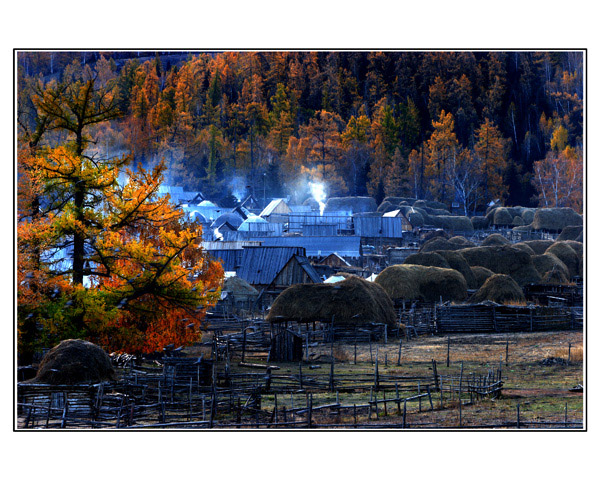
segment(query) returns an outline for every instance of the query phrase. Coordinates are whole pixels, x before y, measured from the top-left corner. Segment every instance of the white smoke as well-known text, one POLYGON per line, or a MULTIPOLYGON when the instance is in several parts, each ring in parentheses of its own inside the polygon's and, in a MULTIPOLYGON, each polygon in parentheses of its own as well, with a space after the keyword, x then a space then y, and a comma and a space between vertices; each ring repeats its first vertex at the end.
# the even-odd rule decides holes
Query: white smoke
POLYGON ((322 183, 310 181, 308 184, 311 194, 315 201, 319 204, 320 214, 322 216, 324 211, 326 195, 325 191, 325 187, 322 183))

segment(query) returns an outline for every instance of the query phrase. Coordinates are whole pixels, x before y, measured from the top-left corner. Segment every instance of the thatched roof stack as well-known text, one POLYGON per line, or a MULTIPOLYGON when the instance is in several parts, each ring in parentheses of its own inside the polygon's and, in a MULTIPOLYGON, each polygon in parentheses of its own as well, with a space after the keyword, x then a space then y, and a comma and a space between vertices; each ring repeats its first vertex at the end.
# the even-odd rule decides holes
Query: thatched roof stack
POLYGON ((576 251, 566 242, 556 242, 548 248, 545 252, 553 254, 561 260, 567 267, 569 271, 569 278, 576 276, 581 274, 580 267, 580 261, 576 251))

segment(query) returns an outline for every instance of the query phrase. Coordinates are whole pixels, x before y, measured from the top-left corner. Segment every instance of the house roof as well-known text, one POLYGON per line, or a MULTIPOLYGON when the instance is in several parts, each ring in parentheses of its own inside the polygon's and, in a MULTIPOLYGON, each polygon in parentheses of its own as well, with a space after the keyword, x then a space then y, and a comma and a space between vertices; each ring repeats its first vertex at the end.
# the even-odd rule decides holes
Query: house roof
POLYGON ((301 267, 306 273, 312 282, 317 283, 321 283, 322 280, 317 272, 310 262, 305 256, 295 255, 294 257, 298 262, 301 267))
POLYGON ((285 213, 290 213, 291 211, 287 204, 283 198, 279 198, 277 199, 273 199, 264 209, 261 213, 259 217, 265 217, 271 215, 277 208, 281 206, 285 213))
POLYGON ((296 247, 300 247, 306 250, 307 257, 320 257, 327 256, 335 252, 341 257, 350 258, 360 258, 360 237, 356 236, 291 236, 289 237, 257 237, 252 239, 256 241, 261 241, 263 246, 296 247))
POLYGON ((301 247, 244 247, 242 254, 241 265, 237 275, 244 279, 249 283, 255 285, 269 285, 281 270, 294 255, 305 256, 305 249, 301 247))
POLYGON ((344 264, 348 266, 350 266, 350 264, 341 256, 336 252, 332 252, 331 254, 327 255, 321 259, 319 263, 323 263, 326 259, 333 256, 337 258, 344 264))

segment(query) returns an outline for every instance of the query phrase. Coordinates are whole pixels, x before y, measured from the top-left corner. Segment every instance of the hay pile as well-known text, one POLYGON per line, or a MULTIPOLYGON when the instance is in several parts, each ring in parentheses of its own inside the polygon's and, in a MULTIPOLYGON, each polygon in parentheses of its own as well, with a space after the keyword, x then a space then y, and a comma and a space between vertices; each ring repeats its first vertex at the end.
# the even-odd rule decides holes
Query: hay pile
POLYGON ((576 251, 566 242, 555 242, 544 252, 553 254, 565 264, 569 271, 569 279, 580 274, 580 261, 576 251))
POLYGON ((565 241, 570 240, 575 241, 583 231, 583 224, 578 226, 568 226, 563 229, 560 234, 557 238, 557 241, 565 241))
POLYGON ((519 242, 528 246, 534 251, 536 255, 542 255, 554 242, 551 240, 531 240, 529 241, 519 242))
POLYGON ((442 236, 438 236, 424 243, 419 252, 429 252, 441 250, 459 250, 465 247, 452 242, 442 236))
POLYGON ((423 216, 418 212, 417 211, 413 211, 408 213, 407 217, 409 221, 413 227, 421 227, 425 224, 423 216))
POLYGON ((416 199, 407 197, 402 197, 388 196, 383 199, 383 202, 388 202, 392 204, 397 206, 401 204, 412 205, 415 203, 416 199))
POLYGON ((500 234, 495 233, 491 235, 490 235, 484 239, 483 243, 482 241, 482 246, 505 245, 510 244, 510 241, 500 234))
POLYGON ((537 209, 535 213, 534 218, 531 225, 534 230, 543 230, 557 232, 561 231, 568 226, 572 226, 583 225, 583 218, 571 208, 544 208, 542 209, 537 209))
POLYGON ((474 229, 479 230, 487 229, 490 223, 490 221, 487 217, 483 216, 474 216, 470 218, 474 229))
POLYGON ((383 201, 379 206, 377 209, 377 212, 384 213, 385 213, 396 210, 397 209, 396 205, 386 201, 383 201))
POLYGON ((523 226, 524 224, 524 220, 518 215, 513 218, 513 222, 512 225, 515 226, 523 226))
POLYGON ((475 288, 479 289, 485 282, 486 280, 494 274, 492 271, 484 267, 476 266, 470 267, 470 268, 475 279, 475 288))
POLYGON ((524 243, 520 242, 519 243, 513 244, 512 245, 512 246, 521 250, 529 254, 530 255, 536 255, 536 254, 532 248, 528 245, 524 243))
POLYGON ((436 252, 421 252, 419 253, 411 254, 405 259, 404 264, 420 265, 427 266, 432 266, 442 268, 452 268, 443 256, 436 252))
POLYGON ((433 226, 437 228, 444 228, 442 229, 453 231, 470 232, 474 231, 474 229, 470 219, 464 216, 436 215, 430 215, 430 221, 433 226))
POLYGON ((494 210, 493 219, 492 224, 498 226, 512 226, 513 222, 513 217, 510 213, 508 209, 503 207, 501 207, 494 210))
POLYGON ((375 282, 383 287, 393 301, 399 303, 403 300, 439 301, 440 297, 444 300, 463 301, 467 295, 467 285, 463 276, 455 270, 442 268, 403 264, 388 267, 379 274, 375 282))
POLYGON ((525 302, 525 298, 521 288, 510 276, 501 274, 495 274, 488 278, 479 290, 474 294, 470 300, 471 303, 479 303, 485 301, 490 301, 501 304, 510 303, 521 303, 525 302))
POLYGON ((222 290, 223 292, 227 292, 237 300, 246 300, 253 299, 259 295, 259 292, 253 286, 249 284, 243 279, 237 276, 233 276, 225 279, 222 290))
POLYGON ((521 250, 510 245, 502 245, 498 246, 486 246, 463 249, 460 252, 470 266, 481 266, 490 270, 495 273, 499 273, 509 275, 520 285, 539 282, 541 278, 538 272, 535 268, 529 254, 521 250))
POLYGON ((109 356, 98 345, 79 339, 68 339, 61 342, 53 348, 45 355, 40 364, 37 374, 31 383, 40 383, 56 385, 70 385, 84 382, 89 383, 94 383, 106 380, 112 380, 115 373, 109 356))
POLYGON ((354 197, 332 197, 327 200, 324 210, 327 213, 343 211, 347 212, 358 213, 375 212, 377 209, 377 204, 374 198, 370 197, 360 197, 358 196, 354 197))
POLYGON ((476 244, 472 242, 461 236, 454 236, 449 239, 449 242, 460 246, 463 248, 475 247, 477 245, 476 244))
POLYGON ((528 225, 532 223, 535 215, 535 210, 529 209, 525 209, 521 212, 521 216, 525 225, 528 225))
POLYGON ((266 319, 271 322, 288 321, 306 322, 315 321, 330 321, 335 316, 334 323, 340 324, 386 323, 392 326, 397 321, 393 305, 385 290, 379 285, 354 276, 350 276, 344 280, 333 284, 299 284, 291 286, 282 292, 274 302, 266 319))
POLYGON ((454 251, 444 250, 442 251, 434 252, 445 259, 449 266, 451 268, 457 271, 462 274, 466 281, 468 289, 473 289, 478 287, 476 281, 475 277, 472 272, 468 264, 460 252, 454 251))
POLYGON ((450 235, 442 229, 432 231, 428 232, 421 237, 421 240, 425 243, 432 239, 436 238, 437 237, 441 237, 446 239, 450 239, 450 235))
POLYGON ((570 274, 566 265, 557 257, 551 253, 546 253, 542 255, 534 255, 532 258, 534 265, 542 277, 542 282, 547 283, 558 283, 563 284, 568 282, 570 274))

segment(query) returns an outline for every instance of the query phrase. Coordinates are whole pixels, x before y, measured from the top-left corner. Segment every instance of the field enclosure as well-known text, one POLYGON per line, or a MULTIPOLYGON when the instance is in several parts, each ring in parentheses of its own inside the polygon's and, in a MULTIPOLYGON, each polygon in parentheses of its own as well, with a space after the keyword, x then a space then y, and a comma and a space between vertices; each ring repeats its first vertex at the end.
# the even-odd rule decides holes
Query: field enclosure
POLYGON ((83 387, 51 386, 20 384, 18 390, 18 428, 173 428, 178 429, 201 428, 277 428, 291 429, 328 428, 367 429, 470 428, 583 428, 583 394, 569 390, 583 381, 582 333, 575 331, 512 334, 458 335, 449 337, 420 335, 411 339, 388 338, 373 342, 316 342, 309 347, 308 358, 300 362, 270 362, 266 351, 246 351, 243 360, 240 352, 222 345, 217 335, 206 334, 205 342, 189 349, 186 357, 165 358, 163 365, 129 364, 119 369, 119 381, 83 387))

